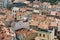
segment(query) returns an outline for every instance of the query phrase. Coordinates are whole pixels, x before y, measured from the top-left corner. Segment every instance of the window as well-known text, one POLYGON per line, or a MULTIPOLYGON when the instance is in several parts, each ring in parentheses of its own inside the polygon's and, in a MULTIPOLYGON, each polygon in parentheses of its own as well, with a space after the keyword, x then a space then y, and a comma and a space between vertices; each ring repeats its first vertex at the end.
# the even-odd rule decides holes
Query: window
POLYGON ((43 37, 45 37, 45 34, 43 34, 43 37))
POLYGON ((38 35, 41 36, 41 34, 38 35))
POLYGON ((57 13, 56 14, 57 16, 57 13))
POLYGON ((14 10, 13 11, 14 13, 14 10))
POLYGON ((58 33, 59 35, 59 32, 58 33))

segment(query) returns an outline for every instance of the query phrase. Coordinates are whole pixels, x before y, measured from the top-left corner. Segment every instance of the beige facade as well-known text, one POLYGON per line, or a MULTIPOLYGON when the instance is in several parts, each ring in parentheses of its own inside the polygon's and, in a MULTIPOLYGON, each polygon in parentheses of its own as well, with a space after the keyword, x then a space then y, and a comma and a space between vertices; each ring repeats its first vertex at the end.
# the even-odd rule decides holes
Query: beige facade
POLYGON ((38 34, 39 40, 54 40, 54 28, 51 32, 51 30, 47 30, 50 32, 39 31, 38 34))

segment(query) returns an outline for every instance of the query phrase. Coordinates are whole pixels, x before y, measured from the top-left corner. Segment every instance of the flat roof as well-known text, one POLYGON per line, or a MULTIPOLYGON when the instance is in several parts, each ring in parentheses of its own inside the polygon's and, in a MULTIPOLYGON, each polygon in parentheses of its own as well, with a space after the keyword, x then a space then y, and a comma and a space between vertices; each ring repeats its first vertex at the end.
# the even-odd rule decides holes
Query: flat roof
POLYGON ((23 7, 27 5, 24 3, 18 2, 20 3, 13 3, 12 6, 15 7, 22 7, 23 5, 23 7))
POLYGON ((51 33, 52 30, 44 29, 39 28, 38 31, 41 32, 39 31, 47 33, 51 33))

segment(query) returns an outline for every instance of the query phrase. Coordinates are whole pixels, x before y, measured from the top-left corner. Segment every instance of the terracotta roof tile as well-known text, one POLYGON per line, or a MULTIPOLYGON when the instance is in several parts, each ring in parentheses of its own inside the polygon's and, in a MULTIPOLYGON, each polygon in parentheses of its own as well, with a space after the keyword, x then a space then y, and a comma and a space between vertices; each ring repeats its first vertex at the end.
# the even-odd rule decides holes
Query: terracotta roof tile
POLYGON ((31 24, 29 25, 38 26, 38 22, 37 21, 33 21, 29 23, 31 24))
POLYGON ((39 28, 46 29, 48 29, 49 25, 45 23, 40 23, 39 26, 39 28))

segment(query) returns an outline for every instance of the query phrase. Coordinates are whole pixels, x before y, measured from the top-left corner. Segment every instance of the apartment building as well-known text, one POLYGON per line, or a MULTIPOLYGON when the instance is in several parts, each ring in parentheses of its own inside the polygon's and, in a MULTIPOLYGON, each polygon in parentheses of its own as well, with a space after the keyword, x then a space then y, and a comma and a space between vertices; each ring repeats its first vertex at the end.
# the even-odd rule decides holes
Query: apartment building
POLYGON ((54 29, 52 30, 50 30, 38 29, 40 31, 37 31, 38 34, 37 38, 38 36, 38 40, 54 40, 54 29))
POLYGON ((50 6, 50 3, 46 2, 42 2, 44 3, 41 5, 43 5, 43 9, 48 9, 48 6, 50 6))
POLYGON ((32 7, 33 5, 33 12, 35 13, 39 13, 40 11, 40 2, 36 0, 34 1, 32 7))
POLYGON ((4 5, 3 1, 0 1, 0 8, 3 8, 4 6, 4 5))
POLYGON ((17 16, 16 15, 16 12, 19 12, 19 8, 15 7, 13 7, 12 12, 13 17, 17 16))
POLYGON ((56 5, 56 11, 59 12, 60 12, 60 4, 56 5))
POLYGON ((0 0, 0 8, 7 8, 8 2, 8 0, 0 0))

